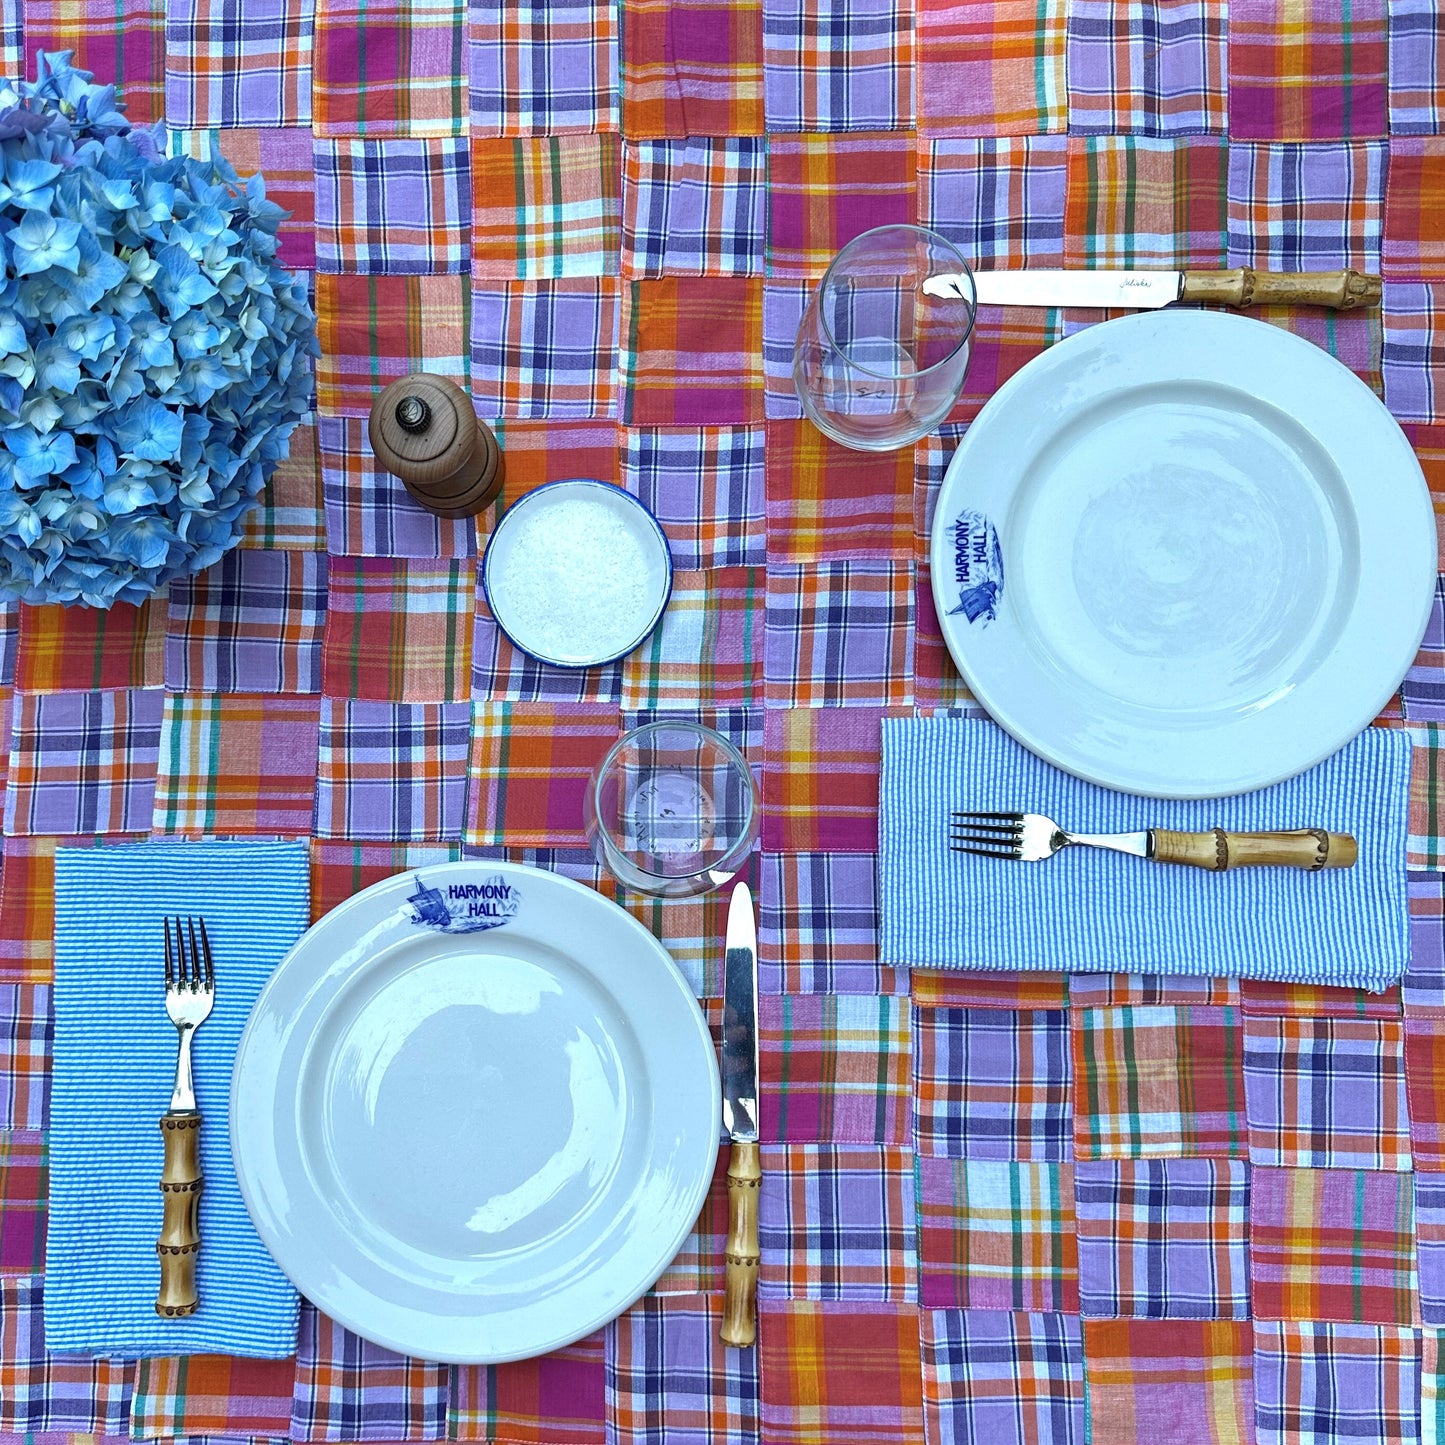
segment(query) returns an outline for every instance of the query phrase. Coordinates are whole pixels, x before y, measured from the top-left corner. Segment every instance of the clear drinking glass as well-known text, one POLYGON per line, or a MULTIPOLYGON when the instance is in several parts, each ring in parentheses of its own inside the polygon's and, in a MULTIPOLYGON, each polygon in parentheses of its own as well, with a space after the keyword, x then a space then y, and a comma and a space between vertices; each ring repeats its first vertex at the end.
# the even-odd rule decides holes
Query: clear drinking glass
POLYGON ((609 751, 590 780, 584 804, 584 825, 595 856, 625 888, 654 895, 682 896, 704 892, 724 885, 742 868, 758 834, 759 793, 749 765, 733 744, 712 729, 687 721, 659 721, 625 734, 609 751))
POLYGON ((960 393, 969 358, 977 296, 971 271, 960 252, 945 238, 923 227, 891 225, 871 229, 846 245, 835 258, 804 311, 794 350, 793 381, 807 416, 829 437, 853 449, 885 452, 911 443, 933 431, 951 411, 960 393), (940 272, 962 277, 962 297, 925 296, 922 283, 940 272))

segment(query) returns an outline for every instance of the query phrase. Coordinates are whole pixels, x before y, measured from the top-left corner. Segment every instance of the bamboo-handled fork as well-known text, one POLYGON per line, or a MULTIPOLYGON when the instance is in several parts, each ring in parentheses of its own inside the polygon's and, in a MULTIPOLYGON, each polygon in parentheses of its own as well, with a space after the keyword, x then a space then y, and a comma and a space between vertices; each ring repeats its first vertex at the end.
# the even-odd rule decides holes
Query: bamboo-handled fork
POLYGON ((178 1031, 178 1060, 170 1109, 159 1119, 166 1153, 160 1187, 163 1197, 163 1221, 156 1247, 160 1262, 160 1285, 155 1307, 159 1316, 178 1319, 195 1313, 199 1303, 195 1272, 200 1243, 198 1213, 203 1180, 199 1156, 201 1114, 196 1105, 190 1051, 195 1031, 211 1013, 215 991, 214 964, 204 919, 165 919, 165 970, 167 1014, 178 1031))
POLYGON ((1181 864, 1218 872, 1245 866, 1281 866, 1313 871, 1353 867, 1357 857, 1357 841, 1350 835, 1312 829, 1236 833, 1217 828, 1203 833, 1159 829, 1110 834, 1069 833, 1042 814, 1017 812, 953 812, 949 841, 953 851, 1021 861, 1045 861, 1066 846, 1079 845, 1103 848, 1159 862, 1181 864))

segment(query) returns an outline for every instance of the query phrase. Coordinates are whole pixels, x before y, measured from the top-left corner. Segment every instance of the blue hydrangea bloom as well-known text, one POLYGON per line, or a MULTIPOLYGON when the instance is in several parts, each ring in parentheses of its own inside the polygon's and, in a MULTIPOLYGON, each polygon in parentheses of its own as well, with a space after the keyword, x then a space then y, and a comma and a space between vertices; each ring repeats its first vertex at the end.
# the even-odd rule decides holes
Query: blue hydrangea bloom
POLYGON ((114 92, 70 64, 70 53, 38 54, 34 81, 0 82, 0 552, 0 593, 28 600, 108 607, 116 601, 139 602, 172 579, 208 567, 239 541, 241 529, 309 405, 316 329, 304 286, 276 263, 278 225, 286 214, 266 197, 261 176, 242 181, 225 161, 167 157, 163 130, 132 129, 114 92))

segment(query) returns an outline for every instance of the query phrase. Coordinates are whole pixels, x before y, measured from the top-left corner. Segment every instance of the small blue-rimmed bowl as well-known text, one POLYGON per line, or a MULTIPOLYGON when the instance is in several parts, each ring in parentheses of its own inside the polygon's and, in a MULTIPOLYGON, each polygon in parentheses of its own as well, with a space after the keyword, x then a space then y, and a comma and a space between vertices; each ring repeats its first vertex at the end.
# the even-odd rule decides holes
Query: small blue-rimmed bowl
MULTIPOLYGON (((674 573, 666 535, 655 516, 631 494, 614 485, 593 479, 577 478, 550 482, 524 495, 500 516, 487 543, 482 565, 482 582, 486 600, 500 630, 519 650, 544 663, 563 668, 586 668, 615 661, 635 650, 656 628, 670 598, 674 573), (509 574, 527 525, 536 523, 545 509, 580 500, 605 507, 638 546, 643 583, 635 628, 627 627, 625 646, 614 627, 606 648, 591 653, 579 644, 562 650, 543 642, 515 596, 509 594, 517 579, 509 574)), ((558 619, 584 619, 577 632, 585 631, 585 614, 605 611, 609 599, 598 599, 590 577, 565 570, 552 577, 551 599, 558 619)))

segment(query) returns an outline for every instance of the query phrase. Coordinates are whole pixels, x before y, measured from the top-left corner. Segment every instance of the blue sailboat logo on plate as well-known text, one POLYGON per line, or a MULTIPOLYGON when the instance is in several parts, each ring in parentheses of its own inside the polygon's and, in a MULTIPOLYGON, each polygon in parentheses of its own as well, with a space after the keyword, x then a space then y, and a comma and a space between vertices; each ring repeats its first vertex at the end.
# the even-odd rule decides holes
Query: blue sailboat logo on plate
POLYGON ((412 923, 445 933, 460 934, 482 931, 502 926, 518 914, 521 900, 520 891, 499 874, 478 883, 455 883, 440 887, 424 884, 419 874, 415 874, 416 890, 407 900, 412 908, 412 923))
POLYGON ((969 623, 986 626, 995 619, 1004 588, 1004 570, 1001 549, 995 527, 981 512, 964 508, 954 521, 954 580, 958 590, 959 605, 948 610, 948 615, 963 615, 969 623))

